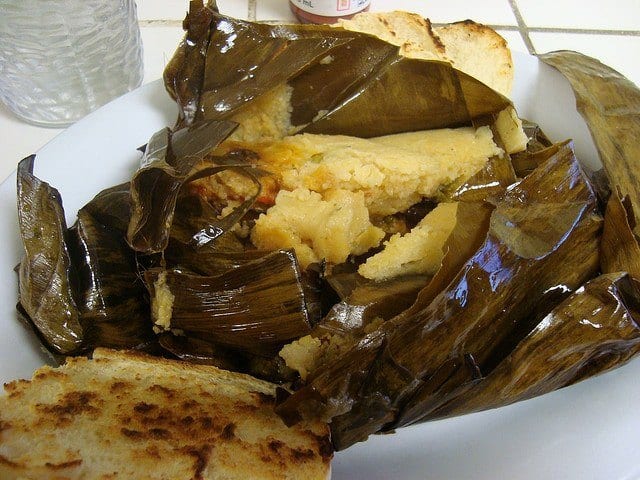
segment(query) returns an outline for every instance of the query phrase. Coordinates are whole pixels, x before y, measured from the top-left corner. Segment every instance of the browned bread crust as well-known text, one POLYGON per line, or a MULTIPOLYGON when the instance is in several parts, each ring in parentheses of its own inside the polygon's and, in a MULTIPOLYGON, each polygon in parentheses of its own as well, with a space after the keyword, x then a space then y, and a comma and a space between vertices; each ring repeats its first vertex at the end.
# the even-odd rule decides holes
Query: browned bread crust
POLYGON ((489 27, 469 20, 433 27, 430 21, 416 14, 402 11, 379 13, 367 12, 356 15, 350 20, 341 20, 337 26, 350 30, 371 34, 400 47, 400 53, 407 57, 431 60, 435 59, 449 62, 456 68, 476 78, 506 96, 510 95, 513 82, 513 64, 511 54, 506 42, 496 31, 489 27))
POLYGON ((329 476, 332 453, 327 425, 320 423, 307 423, 288 428, 274 412, 275 386, 248 376, 210 367, 151 357, 137 353, 97 349, 93 359, 71 358, 60 368, 43 367, 35 372, 31 381, 19 380, 5 385, 6 396, 0 397, 0 476, 3 480, 18 479, 226 479, 325 479, 329 476))

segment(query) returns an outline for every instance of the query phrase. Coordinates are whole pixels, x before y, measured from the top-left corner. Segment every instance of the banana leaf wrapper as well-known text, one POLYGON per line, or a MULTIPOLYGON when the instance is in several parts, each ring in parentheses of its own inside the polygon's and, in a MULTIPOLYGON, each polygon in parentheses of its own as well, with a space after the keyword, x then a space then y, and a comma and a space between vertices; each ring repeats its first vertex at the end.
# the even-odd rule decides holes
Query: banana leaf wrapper
POLYGON ((283 360, 277 356, 265 356, 251 354, 245 351, 229 348, 192 336, 182 335, 176 335, 172 333, 167 332, 158 334, 158 341, 161 347, 176 358, 186 362, 198 364, 211 365, 231 371, 240 372, 275 383, 291 382, 296 380, 294 372, 286 367, 283 360))
POLYGON ((307 385, 280 404, 278 411, 290 423, 310 413, 330 419, 334 443, 338 449, 343 449, 373 433, 384 431, 428 419, 430 413, 449 401, 459 387, 485 375, 501 362, 550 309, 597 272, 599 237, 603 221, 596 212, 596 197, 568 144, 520 183, 511 188, 496 205, 489 220, 489 230, 483 242, 443 289, 432 295, 420 296, 411 308, 385 323, 376 331, 366 336, 350 351, 327 367, 307 385))
POLYGON ((512 166, 518 178, 523 178, 529 174, 548 158, 548 154, 544 153, 548 148, 557 149, 558 145, 554 145, 552 141, 548 138, 539 125, 530 121, 523 120, 523 129, 528 139, 527 145, 524 151, 510 155, 512 166))
POLYGON ((309 333, 310 327, 298 264, 294 254, 287 250, 272 253, 216 276, 203 276, 174 269, 161 271, 155 269, 145 272, 145 279, 153 302, 162 302, 166 289, 158 287, 158 281, 163 274, 163 281, 172 296, 170 326, 182 332, 187 336, 207 341, 220 346, 265 356, 273 356, 284 343, 309 333))
MULTIPOLYGON (((207 276, 214 276, 233 269, 244 266, 246 264, 264 257, 270 252, 255 250, 231 250, 202 247, 197 247, 175 241, 170 241, 168 248, 164 252, 164 257, 167 265, 173 268, 185 269, 197 274, 207 276)), ((225 246, 229 245, 230 242, 225 242, 225 246)), ((236 246, 235 242, 231 245, 236 246)))
MULTIPOLYGON (((203 171, 194 174, 194 169, 205 157, 236 128, 237 124, 230 122, 207 121, 173 132, 166 128, 153 135, 146 147, 141 166, 131 179, 131 217, 127 232, 127 241, 134 250, 149 254, 159 252, 165 249, 169 240, 169 234, 173 220, 177 198, 184 184, 204 175, 203 171)), ((230 166, 226 165, 212 168, 208 173, 213 174, 230 166)))
POLYGON ((19 227, 25 253, 19 265, 19 304, 47 348, 56 354, 69 354, 82 350, 83 331, 70 280, 73 276, 73 267, 67 241, 67 227, 61 198, 59 192, 48 184, 38 179, 33 173, 35 154, 22 160, 17 167, 17 206, 19 227))
POLYGON ((186 32, 185 36, 166 69, 164 75, 164 80, 167 90, 180 107, 179 112, 178 126, 185 126, 194 123, 199 106, 199 100, 202 90, 202 83, 205 64, 205 54, 209 39, 210 29, 213 17, 217 10, 214 3, 209 9, 201 1, 190 1, 189 12, 183 23, 183 27, 186 32), (170 74, 174 71, 180 74, 170 74))
POLYGON ((345 333, 361 329, 377 319, 389 319, 403 311, 413 303, 418 293, 428 282, 429 277, 418 275, 407 276, 382 282, 370 281, 355 273, 332 276, 329 280, 330 284, 338 291, 350 291, 343 299, 333 305, 327 314, 315 329, 319 332, 326 331, 334 333, 345 333))
POLYGON ((516 176, 508 154, 501 156, 495 156, 489 159, 484 167, 470 178, 461 184, 450 189, 452 193, 446 193, 444 199, 448 201, 471 202, 481 202, 490 197, 497 196, 504 192, 505 189, 516 181, 516 176))
MULTIPOLYGON (((443 196, 445 201, 473 202, 483 202, 488 198, 498 196, 502 194, 506 188, 515 183, 517 179, 513 163, 509 154, 507 154, 499 134, 495 126, 496 115, 492 115, 489 124, 493 133, 493 137, 496 142, 505 152, 501 155, 496 155, 488 159, 487 163, 475 174, 470 178, 462 182, 454 182, 454 184, 448 187, 443 196)), ((486 119, 481 118, 473 122, 475 128, 477 128, 484 125, 486 119)))
POLYGON ((432 413, 431 418, 448 417, 502 406, 550 392, 625 363, 640 350, 640 284, 627 273, 617 272, 598 276, 573 293, 539 322, 535 327, 497 367, 486 377, 460 387, 460 392, 449 402, 432 413))
POLYGON ((232 371, 240 371, 244 368, 241 363, 241 356, 235 351, 230 351, 221 347, 200 339, 182 335, 178 336, 168 332, 158 334, 158 341, 161 347, 179 359, 191 363, 210 365, 232 371))
POLYGON ((81 322, 84 328, 84 346, 91 349, 97 347, 146 349, 156 341, 152 328, 151 317, 144 284, 140 278, 137 254, 127 244, 125 235, 130 213, 130 199, 129 184, 127 183, 102 191, 78 212, 77 221, 69 232, 74 241, 70 243, 78 276, 74 280, 74 290, 81 316, 81 322))
MULTIPOLYGON (((595 59, 573 51, 557 51, 537 56, 541 61, 557 69, 569 82, 575 95, 577 109, 586 122, 613 191, 618 191, 621 198, 628 196, 636 219, 640 214, 640 180, 637 162, 640 157, 640 146, 638 142, 640 135, 640 91, 635 84, 616 71, 595 59)), ((633 229, 636 235, 640 234, 637 224, 633 229)))
MULTIPOLYGON (((168 245, 162 253, 163 266, 189 271, 204 276, 216 276, 240 267, 246 268, 247 264, 255 264, 273 252, 257 250, 244 243, 234 234, 232 229, 243 216, 254 201, 259 190, 258 179, 260 172, 249 167, 237 170, 252 179, 256 185, 256 194, 247 199, 229 215, 221 218, 217 210, 199 195, 187 194, 178 196, 174 220, 170 230, 168 245)), ((298 279, 303 290, 307 317, 309 322, 314 325, 324 317, 336 300, 331 288, 326 284, 321 273, 312 267, 300 272, 298 279)))
POLYGON ((254 204, 261 190, 261 186, 259 178, 262 174, 260 170, 246 165, 243 160, 237 164, 235 160, 224 157, 215 157, 213 165, 203 165, 186 180, 184 184, 206 177, 211 176, 230 169, 250 179, 255 187, 253 194, 244 199, 242 203, 234 208, 231 213, 222 216, 221 211, 199 195, 187 191, 183 194, 179 194, 176 204, 176 208, 181 214, 175 215, 170 226, 163 231, 163 235, 169 238, 161 250, 166 250, 170 240, 175 240, 183 244, 191 245, 198 250, 205 247, 210 251, 244 251, 244 246, 230 231, 235 225, 239 223, 254 204))
POLYGON ((633 232, 636 222, 629 198, 620 199, 616 191, 609 197, 604 218, 604 226, 601 241, 601 271, 605 273, 627 272, 636 279, 640 279, 640 246, 637 238, 633 232))
MULTIPOLYGON (((176 204, 174 218, 168 233, 169 239, 167 245, 162 252, 163 256, 169 264, 176 266, 181 265, 194 271, 213 274, 220 273, 218 269, 224 267, 222 258, 235 254, 235 260, 228 259, 231 265, 242 262, 241 257, 246 248, 238 238, 229 231, 232 226, 228 216, 221 220, 221 210, 213 206, 205 199, 200 196, 186 192, 179 195, 176 204)), ((252 252, 246 254, 245 259, 251 259, 252 252)))
POLYGON ((432 301, 438 293, 445 289, 453 280, 465 263, 482 246, 489 230, 491 217, 494 208, 491 204, 484 202, 460 202, 456 214, 456 225, 443 247, 443 258, 440 268, 429 282, 418 294, 416 303, 425 305, 432 301))
MULTIPOLYGON (((159 345, 153 330, 147 289, 141 278, 148 268, 170 265, 218 277, 220 290, 229 279, 236 278, 237 296, 243 297, 241 279, 257 288, 246 302, 253 301, 253 315, 266 305, 258 305, 260 295, 272 308, 270 319, 275 320, 275 307, 283 316, 283 322, 265 322, 259 342, 249 335, 238 334, 235 347, 264 355, 285 341, 309 332, 311 317, 316 323, 322 314, 312 297, 301 292, 312 290, 313 282, 301 274, 293 255, 279 255, 279 263, 271 253, 247 250, 229 230, 253 203, 255 195, 229 215, 220 220, 217 210, 201 198, 178 192, 172 214, 177 212, 179 218, 169 224, 161 217, 170 248, 160 254, 137 252, 126 242, 126 234, 135 213, 131 191, 133 182, 115 186, 101 192, 79 211, 77 221, 71 229, 67 229, 61 199, 55 190, 31 174, 33 159, 26 159, 20 174, 19 209, 21 213, 23 239, 38 261, 39 271, 23 269, 22 280, 23 293, 42 284, 49 290, 38 290, 30 305, 20 307, 48 348, 55 354, 73 354, 85 352, 99 346, 115 348, 137 348, 158 353, 160 347, 180 358, 201 361, 204 357, 221 365, 239 354, 218 347, 212 354, 199 342, 181 343, 181 349, 165 340, 159 345), (30 238, 40 239, 43 224, 52 229, 42 241, 32 246, 30 238), (65 336, 73 338, 74 346, 58 345, 65 336), (268 284, 265 279, 272 274, 280 285, 268 284), (66 320, 70 314, 77 324, 71 324, 66 320), (46 280, 52 276, 57 280, 49 285, 46 280), (28 207, 37 200, 36 208, 28 207)), ((167 166, 166 157, 183 159, 184 172, 191 170, 189 174, 178 176, 184 182, 241 165, 240 171, 253 179, 259 193, 259 181, 245 166, 244 160, 230 156, 203 163, 202 156, 209 154, 211 142, 191 133, 184 137, 162 130, 146 146, 153 158, 143 168, 152 173, 138 184, 144 194, 150 188, 157 196, 168 192, 163 189, 164 167, 173 175, 177 170, 167 166), (153 169, 159 165, 160 175, 153 169)), ((235 304, 226 304, 226 315, 238 314, 235 304)), ((253 333, 255 324, 246 329, 253 333)))
POLYGON ((272 25, 247 22, 223 16, 198 1, 192 3, 184 24, 187 31, 185 38, 163 74, 168 93, 176 100, 180 108, 179 127, 204 119, 228 119, 255 99, 285 83, 292 88, 292 105, 291 120, 295 131, 369 137, 401 132, 470 124, 472 119, 496 113, 509 105, 510 101, 477 80, 455 69, 446 62, 410 59, 400 56, 397 47, 369 35, 326 26, 310 25, 272 25))
POLYGON ((136 254, 127 246, 124 235, 129 219, 129 184, 122 184, 103 191, 79 211, 76 223, 70 228, 66 228, 62 200, 56 190, 32 175, 33 158, 27 158, 20 164, 18 178, 19 184, 18 199, 21 234, 26 251, 35 255, 36 262, 28 261, 28 254, 21 264, 20 282, 21 290, 19 309, 32 324, 46 347, 54 354, 72 355, 86 352, 98 346, 117 348, 154 349, 155 339, 152 331, 148 303, 145 299, 146 288, 139 278, 136 254), (37 239, 42 244, 36 244, 30 239, 37 239))

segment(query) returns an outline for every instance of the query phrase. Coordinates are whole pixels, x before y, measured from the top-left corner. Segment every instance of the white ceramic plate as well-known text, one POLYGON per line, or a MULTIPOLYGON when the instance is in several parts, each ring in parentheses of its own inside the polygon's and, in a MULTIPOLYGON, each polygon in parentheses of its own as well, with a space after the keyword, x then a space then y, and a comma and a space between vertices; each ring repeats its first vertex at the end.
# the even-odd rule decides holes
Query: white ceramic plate
MULTIPOLYGON (((639 478, 640 410, 637 405, 640 394, 640 363, 640 358, 619 369, 545 396, 500 409, 404 428, 393 435, 377 436, 336 455, 333 470, 334 480, 432 479, 455 480, 509 479, 513 480, 566 479, 630 480, 639 478)), ((107 105, 62 133, 38 152, 34 173, 61 191, 69 224, 73 223, 77 210, 101 189, 126 180, 135 169, 139 155, 135 149, 146 142, 152 133, 175 122, 175 108, 160 83, 156 82, 141 88, 107 105)), ((0 270, 5 280, 0 286, 0 381, 31 377, 32 371, 47 360, 32 335, 18 323, 14 309, 17 296, 17 279, 13 269, 20 259, 21 253, 15 209, 15 174, 0 186, 0 270)), ((597 165, 597 156, 585 125, 575 110, 573 95, 567 83, 557 72, 526 55, 516 55, 516 78, 513 96, 520 115, 539 122, 554 141, 574 137, 579 158, 591 166, 597 165)))

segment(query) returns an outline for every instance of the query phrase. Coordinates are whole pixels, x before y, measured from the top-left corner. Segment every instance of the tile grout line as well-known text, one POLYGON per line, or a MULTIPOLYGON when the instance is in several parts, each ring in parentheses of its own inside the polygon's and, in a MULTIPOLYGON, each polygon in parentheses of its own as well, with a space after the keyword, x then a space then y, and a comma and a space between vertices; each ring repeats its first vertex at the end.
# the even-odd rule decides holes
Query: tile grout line
MULTIPOLYGON (((596 35, 619 36, 629 36, 640 37, 640 31, 636 30, 589 29, 553 27, 524 27, 528 33, 551 33, 574 34, 596 35)), ((178 27, 182 28, 183 24, 183 20, 179 19, 145 19, 138 22, 140 27, 178 27)), ((522 32, 523 27, 516 25, 490 24, 485 24, 489 27, 495 30, 512 31, 522 32)), ((284 20, 264 20, 263 23, 275 24, 282 23, 284 20)), ((431 25, 438 27, 447 25, 450 23, 437 23, 435 22, 431 25)), ((255 10, 247 13, 255 15, 255 10)))
POLYGON ((147 20, 139 20, 138 24, 141 27, 182 27, 183 23, 183 20, 173 19, 151 19, 147 20))
MULTIPOLYGON (((518 31, 519 31, 519 26, 513 25, 488 24, 482 24, 495 30, 518 31)), ((433 22, 430 24, 434 27, 441 27, 451 25, 451 23, 445 22, 441 23, 433 22)))
POLYGON ((535 55, 536 53, 535 49, 529 35, 528 29, 520 12, 516 3, 516 0, 507 0, 510 6, 518 24, 518 29, 527 49, 531 55, 535 55))
MULTIPOLYGON (((575 34, 601 35, 618 36, 640 36, 640 31, 632 30, 591 29, 551 27, 524 27, 528 33, 552 33, 575 34)), ((183 20, 179 19, 145 19, 138 22, 141 27, 183 27, 183 20)), ((516 31, 520 32, 523 27, 515 25, 485 24, 495 30, 512 31, 516 31)), ((262 22, 275 24, 284 22, 282 20, 266 20, 262 22)), ((437 27, 447 25, 449 23, 437 23, 435 22, 431 24, 437 27)), ((247 12, 252 15, 255 15, 255 10, 247 12)))
POLYGON ((248 8, 247 19, 250 21, 255 21, 257 17, 257 0, 249 0, 248 3, 248 8))
POLYGON ((640 36, 640 31, 632 30, 623 30, 601 29, 589 29, 571 28, 549 27, 527 27, 528 32, 541 33, 556 33, 579 34, 604 35, 633 36, 640 36))
MULTIPOLYGON (((616 36, 640 36, 640 31, 632 30, 591 29, 572 28, 552 27, 526 27, 527 32, 532 33, 552 33, 575 34, 603 35, 616 36)), ((520 31, 522 27, 517 25, 495 24, 483 24, 495 30, 512 31, 520 31)), ((439 23, 433 22, 431 26, 439 27, 449 25, 449 23, 439 23)))

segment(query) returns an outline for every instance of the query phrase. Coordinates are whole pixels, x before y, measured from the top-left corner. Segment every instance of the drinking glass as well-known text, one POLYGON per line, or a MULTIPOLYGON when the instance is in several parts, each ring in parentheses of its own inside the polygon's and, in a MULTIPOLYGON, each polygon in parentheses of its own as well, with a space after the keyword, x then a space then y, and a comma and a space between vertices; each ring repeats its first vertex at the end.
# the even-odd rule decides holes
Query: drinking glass
POLYGON ((43 126, 59 127, 69 125, 104 104, 141 84, 143 76, 142 47, 134 0, 0 0, 0 99, 12 111, 27 122, 43 126))

